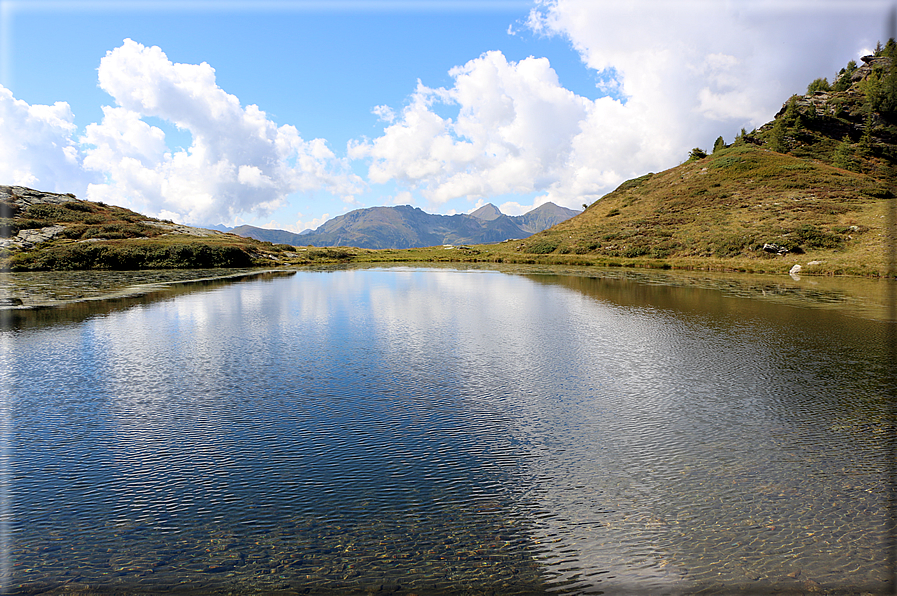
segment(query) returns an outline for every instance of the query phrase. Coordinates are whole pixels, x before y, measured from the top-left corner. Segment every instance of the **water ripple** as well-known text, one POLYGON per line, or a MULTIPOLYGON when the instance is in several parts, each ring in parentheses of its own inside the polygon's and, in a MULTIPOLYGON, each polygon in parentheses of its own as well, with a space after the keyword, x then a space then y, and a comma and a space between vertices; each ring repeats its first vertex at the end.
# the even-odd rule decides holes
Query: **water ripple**
POLYGON ((887 411, 881 324, 735 298, 720 300, 664 287, 661 306, 646 305, 643 291, 627 297, 628 284, 545 276, 535 280, 488 272, 391 270, 300 273, 289 279, 224 286, 67 325, 10 332, 10 392, 14 419, 10 543, 14 564, 4 586, 29 594, 77 584, 130 593, 193 590, 199 592, 312 590, 321 593, 360 590, 448 594, 463 590, 511 594, 756 589, 812 581, 832 589, 844 587, 845 578, 873 589, 884 581, 887 411))

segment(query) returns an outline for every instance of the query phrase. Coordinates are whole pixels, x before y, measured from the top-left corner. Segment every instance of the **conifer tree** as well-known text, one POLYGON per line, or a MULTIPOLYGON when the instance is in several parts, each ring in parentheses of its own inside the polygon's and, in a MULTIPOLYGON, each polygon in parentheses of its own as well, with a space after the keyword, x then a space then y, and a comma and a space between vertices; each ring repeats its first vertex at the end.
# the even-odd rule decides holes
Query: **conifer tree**
POLYGON ((716 153, 718 151, 726 148, 727 146, 722 136, 719 136, 715 142, 713 146, 712 153, 716 153))
MULTIPOLYGON (((882 77, 878 91, 879 93, 878 102, 878 110, 883 113, 892 113, 897 112, 897 70, 894 63, 895 57, 892 57, 892 63, 887 74, 882 77)), ((892 51, 897 55, 897 46, 892 51)), ((893 44, 893 40, 889 40, 889 44, 893 44)))
POLYGON ((830 91, 831 88, 826 78, 817 78, 808 86, 807 90, 807 94, 810 95, 817 91, 830 91))
POLYGON ((848 64, 846 68, 842 68, 839 74, 839 76, 832 88, 836 92, 847 90, 851 84, 851 76, 857 69, 857 63, 852 59, 848 64))
POLYGON ((707 153, 701 149, 695 146, 690 152, 689 157, 687 161, 692 161, 702 159, 707 157, 707 153))
POLYGON ((888 57, 892 58, 897 57, 897 44, 893 38, 889 38, 884 47, 882 51, 882 55, 888 57))
POLYGON ((784 113, 780 120, 782 120, 785 126, 789 128, 800 127, 801 123, 800 118, 800 114, 797 108, 797 103, 796 105, 797 97, 792 95, 788 102, 784 113))
POLYGON ((859 168, 856 160, 854 157, 854 152, 853 145, 849 136, 845 134, 835 151, 833 157, 833 166, 858 172, 859 168))
POLYGON ((786 128, 784 118, 781 118, 776 120, 776 121, 772 128, 768 142, 769 149, 781 153, 787 152, 789 148, 786 141, 786 128))

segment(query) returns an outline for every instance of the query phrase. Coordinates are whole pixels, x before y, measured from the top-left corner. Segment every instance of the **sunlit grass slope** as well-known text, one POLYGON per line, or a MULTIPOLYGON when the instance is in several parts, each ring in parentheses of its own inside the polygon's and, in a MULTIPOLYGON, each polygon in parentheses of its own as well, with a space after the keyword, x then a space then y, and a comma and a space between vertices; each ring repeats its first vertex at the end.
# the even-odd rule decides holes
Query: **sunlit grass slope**
POLYGON ((648 259, 682 267, 716 268, 775 271, 800 263, 805 269, 852 274, 882 274, 885 270, 886 207, 891 195, 887 181, 828 165, 817 160, 779 153, 751 143, 744 142, 665 171, 630 180, 589 207, 583 214, 515 244, 514 252, 541 255, 581 255, 604 261, 612 259, 648 259))

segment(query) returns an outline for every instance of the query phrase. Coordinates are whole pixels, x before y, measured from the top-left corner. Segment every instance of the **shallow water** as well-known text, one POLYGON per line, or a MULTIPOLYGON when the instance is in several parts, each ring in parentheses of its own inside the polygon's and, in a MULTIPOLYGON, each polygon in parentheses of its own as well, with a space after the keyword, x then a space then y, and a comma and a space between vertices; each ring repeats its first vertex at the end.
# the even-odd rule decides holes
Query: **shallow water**
POLYGON ((213 287, 46 324, 18 325, 2 333, 6 478, 1 579, 12 593, 82 590, 98 592, 309 593, 690 593, 808 591, 885 593, 890 576, 887 548, 888 447, 893 389, 887 324, 830 310, 734 296, 731 292, 633 279, 441 269, 390 268, 319 271, 213 287))

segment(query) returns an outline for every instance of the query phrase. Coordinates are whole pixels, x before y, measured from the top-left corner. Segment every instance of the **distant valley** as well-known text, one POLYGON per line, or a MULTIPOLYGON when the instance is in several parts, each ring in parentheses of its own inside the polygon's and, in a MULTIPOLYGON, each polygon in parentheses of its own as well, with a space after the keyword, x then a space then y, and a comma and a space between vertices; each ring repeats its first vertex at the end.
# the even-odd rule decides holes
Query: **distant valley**
POLYGON ((469 214, 453 215, 432 215, 412 206, 376 207, 356 210, 329 220, 315 230, 308 230, 299 234, 286 231, 260 228, 246 225, 233 228, 214 225, 215 229, 262 241, 295 246, 313 246, 317 247, 348 246, 371 249, 401 249, 443 245, 486 244, 496 243, 511 239, 522 239, 574 217, 579 211, 558 206, 550 202, 519 216, 507 216, 492 204, 488 204, 469 214))

